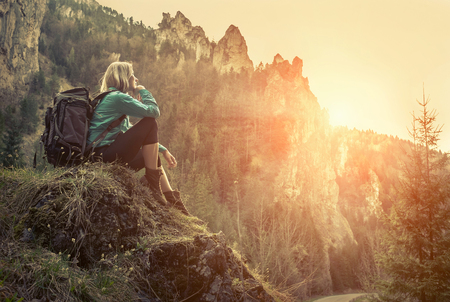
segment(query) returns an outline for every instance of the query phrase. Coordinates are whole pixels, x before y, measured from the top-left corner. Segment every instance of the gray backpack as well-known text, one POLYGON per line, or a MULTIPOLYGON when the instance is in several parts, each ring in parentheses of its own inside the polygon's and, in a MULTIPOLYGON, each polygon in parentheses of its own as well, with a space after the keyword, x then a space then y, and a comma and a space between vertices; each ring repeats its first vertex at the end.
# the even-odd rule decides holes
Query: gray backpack
POLYGON ((93 146, 101 142, 109 131, 120 124, 125 119, 126 115, 121 116, 120 118, 112 122, 105 131, 96 138, 93 143, 87 145, 87 140, 90 122, 95 108, 106 95, 115 90, 111 90, 100 94, 91 101, 87 88, 75 88, 58 93, 54 99, 53 107, 48 107, 45 116, 45 130, 41 137, 41 142, 44 148, 45 156, 48 162, 56 167, 77 165, 87 160, 93 159, 93 146))

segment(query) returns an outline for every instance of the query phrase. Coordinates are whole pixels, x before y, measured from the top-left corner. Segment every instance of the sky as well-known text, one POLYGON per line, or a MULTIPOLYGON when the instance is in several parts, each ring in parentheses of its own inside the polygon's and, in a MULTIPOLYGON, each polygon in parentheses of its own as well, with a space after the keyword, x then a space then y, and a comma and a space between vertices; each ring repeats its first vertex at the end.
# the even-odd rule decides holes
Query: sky
POLYGON ((421 109, 416 100, 422 101, 424 89, 426 98, 430 98, 429 110, 435 109, 437 113, 436 125, 443 125, 438 148, 444 151, 450 151, 450 123, 445 122, 450 119, 450 0, 188 0, 96 0, 102 5, 110 7, 127 17, 133 16, 135 21, 142 20, 145 25, 157 28, 162 19, 162 13, 169 13, 173 18, 179 10, 191 21, 192 25, 202 27, 210 41, 219 41, 231 24, 237 26, 247 43, 249 57, 256 67, 259 63, 271 63, 277 53, 291 62, 297 56, 303 60, 303 76, 308 77, 311 89, 321 106, 329 111, 331 124, 396 136, 409 140, 408 129, 411 125, 413 111, 417 115, 421 109))

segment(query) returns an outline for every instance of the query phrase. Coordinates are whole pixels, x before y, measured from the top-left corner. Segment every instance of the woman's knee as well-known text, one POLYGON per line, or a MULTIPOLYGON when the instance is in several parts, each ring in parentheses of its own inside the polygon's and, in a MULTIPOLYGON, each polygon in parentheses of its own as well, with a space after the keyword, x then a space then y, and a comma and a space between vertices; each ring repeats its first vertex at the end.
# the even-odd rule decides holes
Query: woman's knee
POLYGON ((148 129, 152 128, 156 129, 156 131, 158 130, 158 126, 157 122, 155 118, 148 117, 144 117, 138 122, 145 124, 148 129))
POLYGON ((145 129, 146 135, 142 145, 153 144, 158 142, 159 141, 158 136, 158 125, 155 118, 148 118, 145 118, 141 119, 139 127, 141 127, 145 129))

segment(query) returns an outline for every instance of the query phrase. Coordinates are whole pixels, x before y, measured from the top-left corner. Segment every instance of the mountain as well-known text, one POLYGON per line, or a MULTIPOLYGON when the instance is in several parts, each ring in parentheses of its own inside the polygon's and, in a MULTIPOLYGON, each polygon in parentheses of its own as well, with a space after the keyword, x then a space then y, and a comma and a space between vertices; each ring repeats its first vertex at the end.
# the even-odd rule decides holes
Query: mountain
MULTIPOLYGON (((168 172, 174 187, 180 189, 190 211, 206 223, 213 234, 224 233, 218 237, 205 232, 200 235, 213 236, 213 242, 225 242, 237 249, 250 269, 282 291, 300 299, 352 289, 373 290, 372 278, 379 273, 374 260, 379 238, 380 214, 389 212, 396 183, 410 143, 385 135, 330 126, 328 114, 310 88, 308 78, 303 76, 303 61, 296 56, 291 62, 276 54, 272 63, 253 68, 244 38, 237 27, 232 24, 218 43, 209 41, 201 26, 195 26, 179 11, 174 18, 165 13, 157 29, 150 28, 109 8, 87 0, 49 1, 43 19, 36 19, 31 27, 23 17, 19 27, 40 28, 40 34, 28 47, 38 49, 39 66, 26 70, 18 65, 8 65, 10 78, 30 79, 19 88, 25 97, 18 108, 11 100, 3 98, 0 122, 3 133, 12 133, 11 121, 16 120, 18 125, 30 124, 31 117, 42 117, 44 109, 51 101, 52 95, 64 87, 85 86, 95 92, 101 74, 113 60, 132 61, 135 73, 142 84, 153 93, 163 113, 159 119, 161 143, 169 148, 178 159, 179 167, 168 172)), ((31 158, 38 134, 29 126, 26 138, 28 145, 22 149, 31 158)), ((31 1, 11 2, 1 16, 11 16, 22 5, 31 7, 31 1)), ((8 27, 1 27, 7 34, 3 41, 12 40, 15 32, 8 27)), ((7 148, 9 143, 5 139, 2 143, 2 160, 8 159, 7 148)), ((8 57, 17 49, 9 44, 3 44, 8 57)), ((184 240, 182 230, 177 248, 195 239, 184 240)), ((166 251, 175 245, 161 243, 158 249, 166 251)), ((35 2, 36 16, 44 9, 35 2)), ((232 285, 243 281, 232 275, 232 285)), ((157 208, 156 213, 167 213, 166 209, 157 208)), ((37 165, 51 169, 41 160, 37 165)), ((3 88, 11 94, 11 87, 6 84, 3 88)), ((21 157, 17 151, 8 158, 21 157)), ((216 289, 223 280, 213 282, 216 289)), ((160 277, 178 279, 174 275, 160 277)), ((115 185, 126 191, 120 182, 115 185)), ((26 209, 18 217, 24 218, 26 209)))
POLYGON ((175 17, 171 18, 169 13, 163 13, 163 19, 159 25, 159 29, 155 30, 156 40, 156 50, 160 51, 163 43, 169 43, 178 45, 192 51, 195 55, 195 61, 199 61, 201 58, 212 60, 214 67, 221 73, 225 73, 231 70, 238 72, 245 70, 249 71, 253 69, 253 64, 248 56, 246 43, 244 38, 237 27, 232 25, 228 28, 223 38, 221 38, 217 44, 209 41, 201 27, 197 26, 193 27, 190 22, 181 12, 177 12, 175 17))
POLYGON ((212 46, 201 26, 192 26, 191 22, 180 12, 177 12, 176 16, 172 19, 169 13, 163 13, 163 19, 159 25, 159 29, 155 29, 156 41, 156 49, 158 52, 161 48, 161 45, 168 42, 182 46, 193 51, 195 55, 195 61, 199 61, 202 57, 207 59, 211 58, 212 52, 212 46))

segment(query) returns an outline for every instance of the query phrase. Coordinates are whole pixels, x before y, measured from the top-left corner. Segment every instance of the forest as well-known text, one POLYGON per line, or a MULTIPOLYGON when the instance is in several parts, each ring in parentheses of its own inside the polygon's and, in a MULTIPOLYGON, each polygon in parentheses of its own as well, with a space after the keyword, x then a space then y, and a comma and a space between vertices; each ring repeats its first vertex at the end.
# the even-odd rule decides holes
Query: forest
POLYGON ((190 212, 206 222, 212 232, 223 232, 228 242, 242 254, 250 268, 281 291, 301 301, 315 296, 356 291, 375 293, 384 301, 444 301, 450 294, 448 278, 450 260, 445 253, 448 247, 449 213, 448 158, 437 147, 440 128, 435 128, 435 115, 428 111, 429 101, 426 97, 419 104, 422 115, 413 118, 412 141, 373 132, 330 126, 326 110, 322 109, 306 84, 285 94, 286 101, 282 110, 269 92, 296 84, 289 74, 284 76, 281 66, 274 63, 253 71, 218 73, 210 58, 196 59, 194 51, 187 46, 166 41, 157 46, 157 30, 107 7, 99 6, 95 9, 88 5, 74 0, 49 0, 39 42, 40 71, 33 75, 27 96, 18 102, 11 93, 3 91, 0 119, 0 164, 4 170, 31 167, 34 153, 38 154, 38 169, 52 169, 39 152, 39 140, 45 109, 64 84, 73 87, 89 87, 93 94, 98 90, 100 77, 110 63, 117 60, 132 62, 139 82, 152 92, 160 107, 160 141, 178 159, 178 168, 167 171, 173 186, 181 192, 190 212), (82 18, 64 15, 68 7, 73 12, 82 11, 82 18), (273 75, 278 72, 283 76, 275 82, 273 75))

